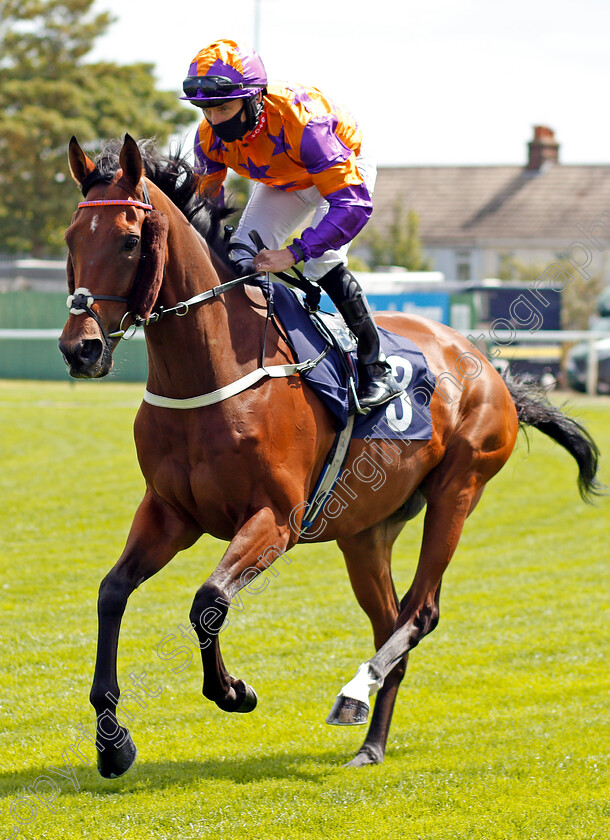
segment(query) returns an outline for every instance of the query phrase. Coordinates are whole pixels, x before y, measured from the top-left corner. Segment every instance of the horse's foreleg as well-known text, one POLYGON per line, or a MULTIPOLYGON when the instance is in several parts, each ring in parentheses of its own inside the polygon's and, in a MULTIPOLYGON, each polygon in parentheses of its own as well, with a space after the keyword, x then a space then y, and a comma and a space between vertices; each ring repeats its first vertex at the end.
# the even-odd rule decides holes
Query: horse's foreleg
POLYGON ((101 583, 98 601, 98 633, 97 656, 90 700, 96 711, 97 729, 98 770, 105 778, 115 778, 126 772, 135 760, 136 750, 128 730, 119 724, 117 717, 120 693, 117 676, 117 649, 121 622, 128 598, 135 588, 166 565, 178 551, 191 545, 200 535, 191 525, 187 526, 171 509, 147 493, 136 513, 124 551, 115 565, 101 583))
POLYGON ((327 722, 347 725, 365 723, 370 709, 369 696, 377 692, 393 669, 402 663, 406 654, 437 626, 439 615, 439 599, 442 576, 457 546, 466 517, 475 506, 483 489, 476 477, 466 480, 463 475, 451 482, 441 484, 442 489, 429 495, 419 562, 412 585, 402 600, 394 632, 371 659, 360 666, 355 677, 343 687, 333 706, 327 722))
POLYGON ((289 527, 278 527, 276 517, 270 508, 264 508, 251 516, 243 525, 236 534, 215 571, 196 593, 190 613, 191 624, 198 636, 201 652, 204 676, 202 691, 205 697, 215 702, 221 709, 231 712, 248 712, 255 708, 257 699, 255 691, 242 680, 236 679, 229 674, 222 659, 218 637, 223 627, 231 600, 247 584, 255 585, 253 580, 286 550, 289 538, 289 527))

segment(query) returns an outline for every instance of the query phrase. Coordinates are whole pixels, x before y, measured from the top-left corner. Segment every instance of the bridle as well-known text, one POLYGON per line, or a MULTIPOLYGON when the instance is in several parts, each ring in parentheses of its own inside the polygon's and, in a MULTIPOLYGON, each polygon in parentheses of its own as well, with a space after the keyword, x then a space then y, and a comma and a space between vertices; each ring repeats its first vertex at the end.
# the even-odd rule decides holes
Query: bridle
MULTIPOLYGON (((73 294, 69 295, 66 301, 70 314, 79 315, 86 314, 97 323, 101 331, 105 344, 109 348, 109 339, 120 339, 125 337, 127 330, 123 329, 124 321, 132 314, 128 311, 122 316, 118 330, 111 333, 107 333, 99 317, 92 307, 96 301, 111 301, 129 304, 129 298, 112 295, 94 295, 85 287, 80 287, 75 289, 73 294)), ((129 206, 142 209, 147 213, 153 210, 145 180, 141 179, 140 184, 142 188, 144 202, 133 198, 123 199, 106 199, 83 201, 77 205, 77 209, 92 207, 113 206, 129 206)), ((135 333, 139 316, 132 316, 134 320, 133 324, 134 330, 130 337, 135 333)), ((146 256, 142 254, 140 258, 140 263, 138 269, 138 277, 142 269, 142 261, 146 256)))
MULTIPOLYGON (((86 314, 95 320, 100 328, 107 350, 111 352, 109 339, 132 338, 138 327, 157 323, 166 315, 172 313, 182 318, 188 313, 191 306, 215 299, 226 292, 255 278, 268 275, 266 271, 258 271, 226 282, 168 308, 160 307, 145 318, 127 311, 121 319, 118 330, 107 334, 93 306, 96 301, 109 301, 125 303, 129 306, 130 298, 111 295, 94 295, 85 287, 76 288, 66 301, 70 312, 76 316, 86 314), (127 330, 122 327, 129 316, 133 321, 127 330), (134 331, 128 335, 128 331, 132 326, 134 331)), ((329 343, 317 358, 290 364, 266 366, 264 361, 268 326, 273 314, 272 296, 267 296, 267 315, 262 346, 262 357, 260 367, 232 383, 207 394, 185 399, 168 398, 145 391, 144 401, 157 407, 185 409, 202 407, 222 401, 250 387, 264 377, 285 377, 311 370, 326 356, 330 349, 329 343)), ((106 199, 79 202, 78 208, 112 206, 120 205, 136 207, 147 212, 153 211, 145 181, 141 179, 144 201, 133 199, 106 199)), ((283 272, 276 275, 281 281, 302 289, 307 295, 309 311, 314 311, 319 307, 320 289, 304 278, 294 266, 295 279, 283 272)), ((240 249, 249 251, 253 256, 264 246, 257 233, 253 231, 250 236, 258 250, 253 251, 242 243, 240 249)), ((141 261, 134 285, 138 282, 142 269, 141 261)), ((146 254, 141 254, 140 260, 146 259, 146 254)))
MULTIPOLYGON (((122 296, 94 294, 85 287, 76 288, 67 299, 67 305, 70 313, 74 315, 86 314, 95 320, 101 330, 105 344, 109 347, 109 339, 121 339, 128 340, 133 337, 138 327, 148 326, 158 322, 167 314, 175 314, 181 318, 188 313, 191 306, 211 300, 255 277, 265 276, 265 272, 256 272, 229 281, 168 308, 161 307, 147 318, 143 318, 128 311, 122 316, 118 329, 108 334, 93 307, 95 301, 110 301, 124 303, 129 305, 130 299, 122 296), (132 324, 125 329, 124 324, 128 317, 132 318, 132 324)), ((133 199, 104 199, 80 202, 76 208, 111 206, 131 206, 149 212, 153 210, 145 180, 141 179, 141 184, 144 201, 133 199)), ((138 274, 133 285, 137 284, 142 268, 142 261, 146 259, 146 254, 141 254, 138 274)))

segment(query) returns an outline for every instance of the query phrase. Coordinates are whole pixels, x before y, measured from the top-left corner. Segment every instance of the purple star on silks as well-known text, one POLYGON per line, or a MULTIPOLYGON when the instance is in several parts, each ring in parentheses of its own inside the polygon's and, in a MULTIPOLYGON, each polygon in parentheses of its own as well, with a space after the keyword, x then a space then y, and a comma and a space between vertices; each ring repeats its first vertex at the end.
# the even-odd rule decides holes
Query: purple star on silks
POLYGON ((275 185, 276 188, 280 190, 287 190, 297 185, 297 182, 287 182, 289 183, 275 185))
POLYGON ((290 86, 287 86, 289 90, 293 93, 293 104, 303 104, 307 111, 311 110, 307 107, 307 103, 312 101, 305 88, 301 87, 298 88, 290 86))
POLYGON ((283 126, 282 126, 278 135, 275 136, 268 132, 268 136, 275 146, 272 156, 291 150, 292 148, 287 142, 285 138, 285 131, 283 126))
POLYGON ((303 104, 308 111, 306 103, 313 101, 304 88, 302 88, 294 91, 294 98, 293 100, 295 104, 303 104))
POLYGON ((240 167, 246 169, 249 173, 250 177, 255 180, 261 180, 270 177, 266 175, 268 169, 270 168, 269 165, 257 166, 249 157, 247 164, 240 164, 240 167))
POLYGON ((210 151, 214 150, 217 151, 228 151, 226 147, 223 143, 221 139, 215 135, 214 137, 214 141, 210 147, 210 151))

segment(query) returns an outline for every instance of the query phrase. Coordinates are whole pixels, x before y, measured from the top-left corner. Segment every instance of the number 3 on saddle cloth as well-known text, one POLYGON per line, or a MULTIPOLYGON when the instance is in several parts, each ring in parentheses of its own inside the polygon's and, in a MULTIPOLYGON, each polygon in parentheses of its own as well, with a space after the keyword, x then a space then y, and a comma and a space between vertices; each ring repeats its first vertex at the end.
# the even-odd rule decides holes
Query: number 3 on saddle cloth
POLYGON ((338 433, 332 450, 305 512, 302 533, 309 528, 320 511, 339 477, 346 457, 350 438, 369 440, 379 438, 402 440, 429 440, 432 434, 430 400, 435 388, 435 379, 422 352, 409 339, 379 328, 382 347, 396 379, 404 389, 403 395, 365 415, 354 414, 348 371, 352 371, 355 378, 353 385, 357 390, 357 364, 355 344, 341 317, 327 313, 311 313, 307 311, 300 296, 284 285, 263 282, 263 290, 271 302, 271 308, 289 339, 299 362, 317 358, 329 344, 328 331, 339 332, 339 337, 321 362, 312 369, 301 374, 335 417, 338 433), (341 347, 348 348, 352 359, 347 364, 340 358, 341 347), (347 440, 340 438, 344 429, 349 433, 347 440))
MULTIPOLYGON (((435 387, 435 379, 422 352, 409 339, 379 328, 382 348, 392 368, 394 376, 405 391, 400 397, 365 415, 356 415, 352 436, 357 439, 376 438, 427 440, 431 438, 432 429, 429 403, 435 387)), ((299 362, 315 358, 322 353, 328 343, 313 321, 318 315, 307 312, 299 295, 281 284, 269 284, 265 292, 272 295, 273 309, 290 341, 299 362)), ((301 374, 335 417, 338 430, 345 428, 350 412, 349 383, 337 349, 333 348, 316 367, 301 374)), ((341 331, 348 334, 341 316, 322 313, 325 326, 334 320, 341 331)), ((357 373, 355 342, 352 342, 352 357, 351 368, 357 373)))

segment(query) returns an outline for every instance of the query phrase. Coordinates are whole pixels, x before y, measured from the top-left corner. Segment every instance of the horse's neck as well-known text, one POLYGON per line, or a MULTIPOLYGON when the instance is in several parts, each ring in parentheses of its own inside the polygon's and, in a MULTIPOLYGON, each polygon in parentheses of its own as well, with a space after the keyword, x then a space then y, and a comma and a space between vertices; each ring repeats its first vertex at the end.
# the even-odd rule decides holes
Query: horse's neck
MULTIPOLYGON (((194 305, 183 318, 171 313, 146 329, 149 361, 148 389, 163 396, 183 398, 207 393, 235 380, 254 367, 261 350, 260 315, 254 311, 244 290, 240 287, 204 303, 194 305)), ((159 299, 160 304, 165 308, 171 307, 217 285, 221 282, 206 245, 196 232, 183 224, 171 225, 168 241, 169 257, 159 299)))

